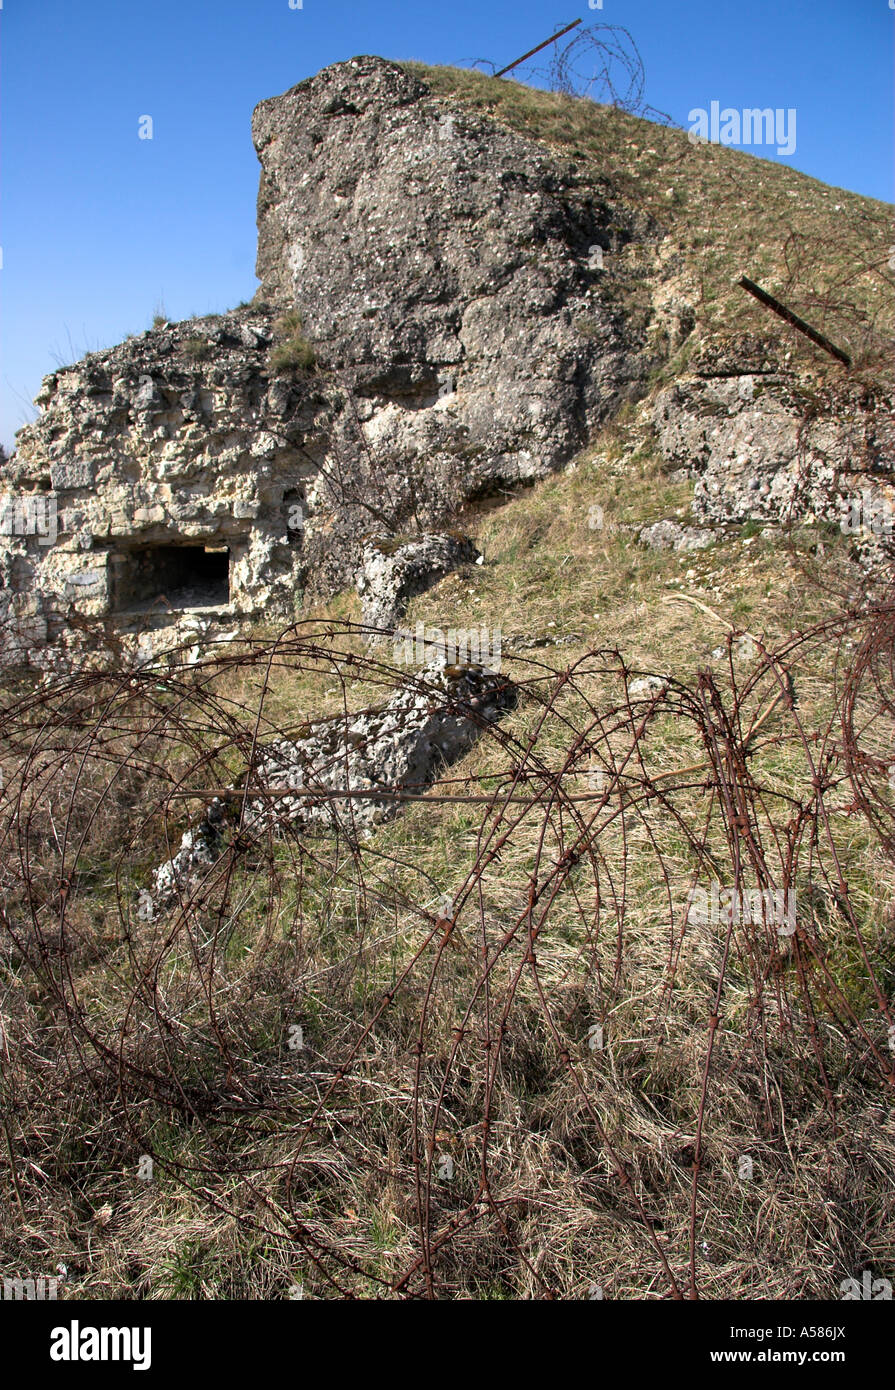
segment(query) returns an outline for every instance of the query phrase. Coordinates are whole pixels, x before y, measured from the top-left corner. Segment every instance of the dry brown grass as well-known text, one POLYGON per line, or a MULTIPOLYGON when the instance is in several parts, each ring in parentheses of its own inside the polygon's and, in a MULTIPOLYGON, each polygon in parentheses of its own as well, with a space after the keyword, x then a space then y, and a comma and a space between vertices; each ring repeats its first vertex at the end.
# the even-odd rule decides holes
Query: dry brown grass
MULTIPOLYGON (((797 704, 777 703, 775 666, 727 648, 728 623, 779 647, 792 630, 831 619, 834 596, 805 582, 819 533, 788 548, 734 536, 695 558, 645 552, 626 529, 684 504, 644 454, 632 459, 603 442, 571 472, 471 521, 488 563, 418 599, 412 616, 432 625, 501 624, 505 640, 581 634, 569 646, 517 648, 504 665, 523 692, 518 708, 435 788, 460 800, 416 803, 370 837, 249 840, 180 912, 142 923, 134 905, 151 867, 175 848, 188 811, 167 797, 178 778, 193 788, 237 775, 255 730, 294 729, 310 714, 380 699, 389 673, 363 667, 361 639, 334 620, 316 652, 290 638, 251 661, 233 646, 219 663, 122 684, 98 676, 6 716, 2 986, 4 1113, 12 1162, 2 1164, 4 1268, 45 1273, 64 1261, 70 1297, 285 1297, 299 1283, 307 1296, 571 1297, 662 1298, 695 1285, 701 1298, 829 1298, 857 1268, 893 1275, 891 1063, 881 1002, 894 991, 891 850, 855 804, 838 714, 858 643, 879 619, 866 616, 796 647, 785 660, 797 704), (745 923, 734 930, 686 919, 686 894, 693 881, 732 883, 734 837, 697 709, 706 670, 742 737, 762 718, 747 761, 757 859, 740 870, 750 886, 755 864, 796 875, 800 929, 791 941, 745 923), (629 710, 615 647, 631 667, 673 673, 669 695, 629 710), (832 778, 819 813, 812 763, 832 778), (444 893, 458 905, 451 931, 438 916, 444 893), (136 1176, 143 1153, 156 1160, 152 1184, 136 1176), (587 509, 598 503, 609 525, 591 532, 587 509), (303 1026, 306 1048, 289 1052, 289 1027, 303 1026), (588 770, 607 770, 602 806, 588 770), (665 599, 680 588, 712 610, 665 599), (708 1025, 723 976, 718 1030, 708 1025), (603 1049, 589 1048, 595 1025, 605 1028, 603 1049), (513 766, 517 801, 503 801, 513 766), (796 806, 814 808, 798 831, 796 806)), ((892 818, 884 768, 893 721, 863 684, 851 717, 861 739, 856 773, 892 818)), ((825 562, 849 567, 828 536, 825 562)))
MULTIPOLYGON (((300 732, 307 719, 378 702, 404 673, 367 654, 350 594, 287 634, 260 632, 188 669, 176 660, 130 677, 92 672, 53 689, 9 688, 3 700, 0 890, 0 1241, 7 1275, 67 1268, 66 1296, 173 1298, 360 1297, 586 1297, 599 1286, 608 1298, 837 1298, 839 1281, 866 1267, 895 1280, 891 1019, 893 993, 892 612, 885 604, 841 610, 856 581, 845 540, 819 526, 773 541, 733 529, 709 551, 683 556, 641 548, 635 532, 663 515, 687 515, 688 487, 666 479, 632 418, 612 425, 568 472, 461 520, 486 558, 414 601, 410 624, 501 629, 505 669, 521 690, 519 703, 434 789, 372 835, 235 837, 199 892, 153 922, 140 919, 137 893, 202 806, 171 794, 240 781, 257 738, 300 732), (799 926, 791 939, 764 923, 700 923, 685 911, 689 887, 793 882, 799 926), (651 670, 674 678, 656 701, 629 699, 629 680, 651 670), (151 1183, 138 1177, 144 1154, 155 1160, 151 1183), (306 1045, 289 1050, 296 1023, 306 1045)), ((888 237, 883 208, 735 151, 691 147, 683 134, 608 109, 442 68, 423 73, 438 95, 457 95, 605 174, 614 196, 668 226, 705 330, 765 325, 760 310, 731 293, 727 273, 742 266, 870 358, 889 311, 879 312, 879 266, 888 237)))
MULTIPOLYGON (((890 205, 821 183, 791 168, 722 145, 691 145, 685 131, 633 116, 623 110, 467 70, 414 63, 407 65, 437 96, 464 103, 537 140, 576 164, 582 180, 619 207, 647 215, 666 237, 661 252, 664 269, 696 307, 701 333, 751 330, 768 332, 768 313, 731 282, 743 271, 824 331, 869 369, 888 371, 895 320, 895 298, 887 268, 892 212, 890 205)), ((794 332, 788 335, 794 356, 836 376, 840 369, 794 332)))

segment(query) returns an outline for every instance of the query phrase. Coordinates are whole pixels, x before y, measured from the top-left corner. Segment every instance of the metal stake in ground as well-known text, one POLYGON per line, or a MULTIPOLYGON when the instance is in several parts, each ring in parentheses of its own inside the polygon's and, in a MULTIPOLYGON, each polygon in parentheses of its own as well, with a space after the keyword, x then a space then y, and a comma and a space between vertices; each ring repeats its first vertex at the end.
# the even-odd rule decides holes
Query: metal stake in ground
POLYGON ((746 290, 762 303, 838 360, 848 367, 852 366, 852 359, 845 351, 839 348, 826 337, 746 276, 742 275, 734 282, 746 290))
POLYGON ((500 78, 517 66, 566 34, 583 22, 579 18, 507 66, 495 74, 495 78, 500 78))

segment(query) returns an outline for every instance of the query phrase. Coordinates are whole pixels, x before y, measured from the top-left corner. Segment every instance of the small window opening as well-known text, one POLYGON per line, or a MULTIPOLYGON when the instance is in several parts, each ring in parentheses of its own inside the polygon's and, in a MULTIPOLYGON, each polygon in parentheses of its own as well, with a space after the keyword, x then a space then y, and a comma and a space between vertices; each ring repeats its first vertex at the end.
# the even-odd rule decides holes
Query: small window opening
POLYGON ((225 547, 182 545, 161 545, 132 550, 115 558, 114 606, 117 611, 130 611, 155 608, 172 609, 225 606, 229 603, 229 550, 225 547))

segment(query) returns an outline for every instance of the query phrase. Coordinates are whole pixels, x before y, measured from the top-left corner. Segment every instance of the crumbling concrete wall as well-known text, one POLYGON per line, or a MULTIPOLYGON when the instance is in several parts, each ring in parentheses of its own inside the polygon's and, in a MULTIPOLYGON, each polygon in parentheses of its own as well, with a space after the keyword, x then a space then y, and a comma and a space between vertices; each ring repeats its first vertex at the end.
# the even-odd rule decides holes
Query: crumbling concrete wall
POLYGON ((693 510, 697 520, 712 523, 766 520, 798 523, 816 518, 843 521, 847 527, 861 524, 851 520, 853 508, 862 508, 865 495, 875 496, 882 515, 888 507, 891 521, 895 521, 895 433, 891 394, 843 375, 840 382, 817 382, 805 371, 791 370, 784 352, 771 341, 745 336, 723 343, 705 342, 688 373, 657 396, 651 416, 661 452, 670 466, 687 468, 695 481, 693 510))
POLYGON ((19 434, 17 453, 4 471, 6 490, 45 493, 57 506, 59 537, 51 547, 26 534, 0 539, 0 611, 39 621, 49 612, 101 616, 116 612, 120 576, 136 547, 193 543, 230 549, 230 612, 240 619, 291 613, 305 589, 328 595, 350 582, 368 532, 438 530, 470 496, 546 475, 564 463, 647 370, 643 325, 632 329, 601 253, 645 234, 643 226, 584 186, 573 165, 483 116, 443 103, 400 67, 374 57, 334 65, 256 109, 251 127, 262 168, 258 205, 260 290, 253 304, 228 313, 159 327, 48 376, 38 398, 41 416, 19 434), (271 353, 289 332, 308 340, 306 362, 284 368, 271 353))

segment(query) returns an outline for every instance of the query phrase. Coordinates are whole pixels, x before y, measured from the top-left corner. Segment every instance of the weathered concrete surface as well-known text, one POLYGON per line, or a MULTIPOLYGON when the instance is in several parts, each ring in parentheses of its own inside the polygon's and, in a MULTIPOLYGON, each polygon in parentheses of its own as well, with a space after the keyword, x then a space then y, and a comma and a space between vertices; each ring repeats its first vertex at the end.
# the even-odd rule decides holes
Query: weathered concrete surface
MULTIPOLYGON (((364 832, 399 813, 404 803, 389 792, 420 792, 436 780, 442 769, 460 759, 474 744, 484 729, 516 705, 517 693, 510 679, 477 666, 453 667, 439 660, 407 676, 381 708, 312 722, 302 739, 278 739, 260 749, 250 784, 251 796, 242 825, 248 834, 285 826, 308 832, 364 832), (264 790, 295 793, 263 797, 264 790), (356 794, 328 797, 326 792, 356 794)), ((151 892, 141 894, 143 915, 150 916, 171 906, 179 895, 192 896, 224 852, 231 832, 232 809, 241 803, 242 793, 235 793, 228 812, 226 800, 215 797, 196 826, 184 833, 178 853, 155 870, 151 892)))
MULTIPOLYGON (((328 437, 329 406, 308 373, 274 374, 267 365, 275 334, 270 312, 248 307, 227 314, 159 327, 48 376, 38 398, 42 415, 18 434, 18 450, 6 466, 3 487, 9 495, 53 502, 58 534, 52 546, 37 534, 0 538, 0 617, 13 616, 63 627, 66 611, 99 617, 142 607, 128 595, 129 568, 156 546, 191 546, 225 551, 228 580, 227 618, 291 615, 304 577, 302 550, 306 483, 318 470, 308 453, 328 437)), ((161 584, 156 602, 141 605, 158 615, 184 606, 168 597, 161 584)))
POLYGON ((572 165, 479 115, 434 99, 417 79, 378 57, 340 63, 257 107, 251 127, 262 168, 258 205, 260 290, 254 302, 229 314, 162 326, 48 376, 38 399, 42 415, 19 434, 17 454, 4 471, 8 488, 52 495, 58 509, 60 538, 49 548, 27 535, 0 541, 0 613, 62 630, 66 611, 100 617, 127 609, 128 570, 136 550, 200 542, 229 550, 229 619, 289 615, 306 591, 329 595, 354 578, 363 534, 444 528, 464 499, 544 475, 563 464, 648 369, 644 324, 629 322, 610 272, 597 264, 612 235, 617 246, 644 235, 644 228, 582 184, 572 165), (298 331, 308 361, 284 366, 276 350, 298 331))
POLYGON ((470 539, 457 533, 426 535, 416 538, 396 538, 385 535, 371 537, 364 541, 361 566, 356 577, 356 586, 362 602, 362 621, 368 626, 384 630, 384 636, 392 633, 405 613, 410 599, 428 589, 446 575, 461 566, 474 563, 482 557, 470 539))
POLYGON ((843 501, 858 496, 869 486, 891 505, 895 498, 895 427, 892 394, 844 376, 839 384, 817 383, 806 374, 790 370, 781 350, 765 340, 746 337, 719 345, 705 344, 691 371, 658 395, 651 413, 661 452, 669 465, 686 467, 695 482, 693 511, 697 521, 712 523, 767 519, 799 522, 817 517, 837 521, 844 515, 843 501))

